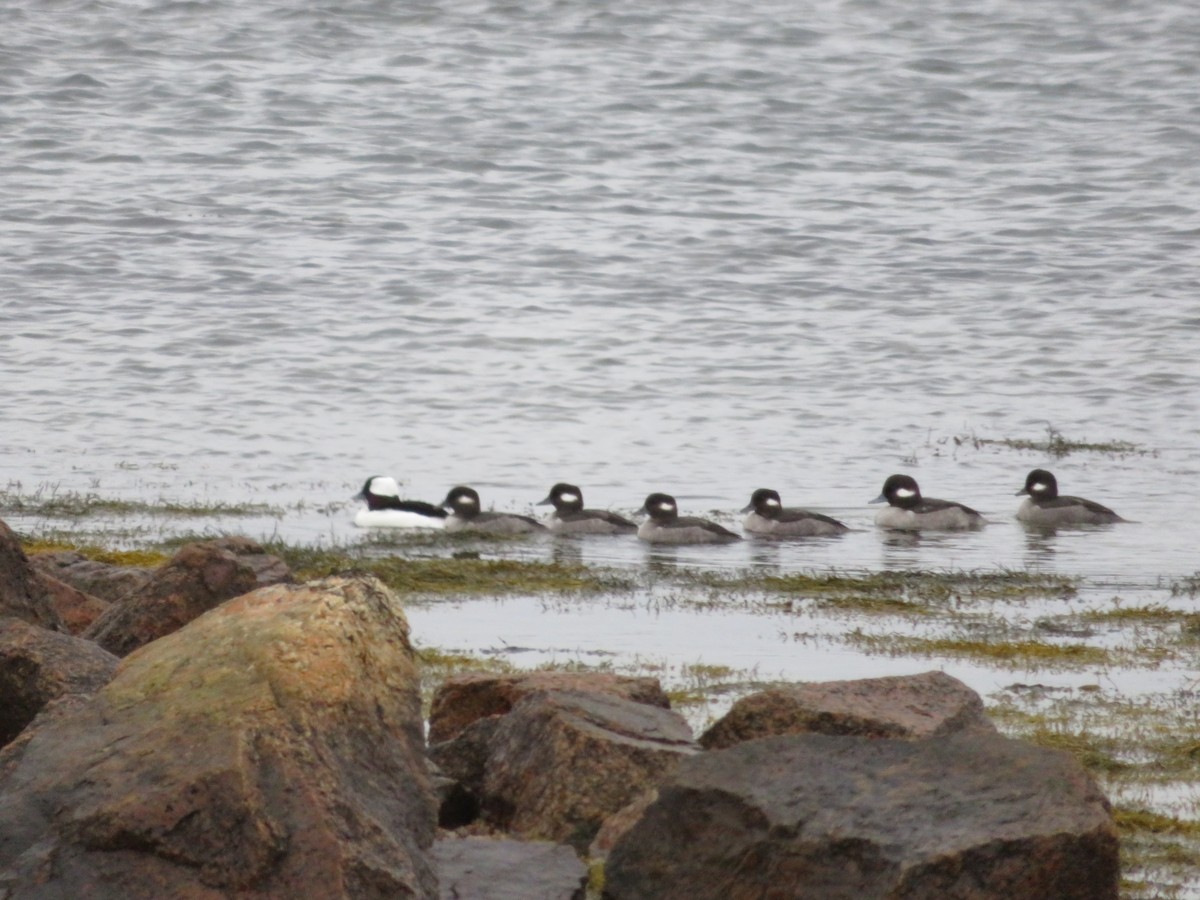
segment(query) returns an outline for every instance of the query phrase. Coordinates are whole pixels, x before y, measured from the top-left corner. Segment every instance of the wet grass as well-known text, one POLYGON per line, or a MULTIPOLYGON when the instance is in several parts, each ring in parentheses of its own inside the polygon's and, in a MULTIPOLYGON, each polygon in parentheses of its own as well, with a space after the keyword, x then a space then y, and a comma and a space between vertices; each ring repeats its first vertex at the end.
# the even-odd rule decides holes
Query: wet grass
POLYGON ((1058 643, 1033 639, 1015 640, 996 640, 961 637, 930 638, 901 635, 887 635, 869 634, 858 630, 847 635, 845 639, 848 644, 868 652, 894 656, 951 657, 964 657, 1008 668, 1044 667, 1052 669, 1113 664, 1117 661, 1112 652, 1104 648, 1082 643, 1058 643))
POLYGON ((350 549, 333 550, 297 547, 281 543, 268 543, 266 549, 284 559, 299 580, 308 580, 346 572, 367 572, 377 577, 398 593, 443 595, 520 593, 615 592, 629 589, 629 581, 613 573, 577 564, 507 559, 484 559, 477 556, 411 558, 392 556, 377 556, 350 549))
POLYGON ((93 545, 79 545, 61 541, 45 540, 31 540, 22 543, 24 551, 29 555, 63 552, 75 552, 87 559, 112 565, 148 568, 154 568, 165 564, 170 558, 170 554, 159 550, 146 549, 140 550, 115 550, 93 545))
POLYGON ((61 491, 54 485, 42 485, 27 494, 18 489, 0 489, 0 515, 14 515, 73 520, 90 517, 111 516, 153 516, 177 518, 232 517, 281 517, 287 511, 279 506, 262 503, 233 504, 219 501, 213 502, 194 501, 182 502, 164 499, 154 502, 114 499, 91 492, 61 491))

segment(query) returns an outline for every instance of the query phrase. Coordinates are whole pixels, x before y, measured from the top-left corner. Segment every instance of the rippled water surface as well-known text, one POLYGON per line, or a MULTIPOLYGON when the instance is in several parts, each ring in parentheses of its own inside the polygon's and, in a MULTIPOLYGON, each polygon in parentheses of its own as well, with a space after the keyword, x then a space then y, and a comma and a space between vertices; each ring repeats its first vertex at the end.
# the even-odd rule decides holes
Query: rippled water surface
MULTIPOLYGON (((414 496, 438 500, 452 483, 473 483, 496 507, 525 509, 560 478, 583 484, 589 503, 632 511, 650 489, 675 493, 685 511, 730 515, 761 485, 862 528, 841 541, 709 551, 702 558, 716 565, 1043 567, 1143 584, 1196 571, 1200 304, 1200 19, 1191 3, 815 2, 449 4, 14 0, 0 8, 0 477, 6 484, 138 499, 282 503, 290 512, 264 529, 302 540, 355 540, 346 499, 370 473, 396 474, 414 496), (928 494, 968 501, 997 522, 983 533, 898 545, 879 538, 866 505, 889 472, 913 471, 928 494), (1045 538, 1027 536, 1011 520, 1026 469, 1048 464, 1066 491, 1100 499, 1139 524, 1045 538), (1074 440, 1133 442, 1144 454, 1075 453, 1060 459, 973 443, 972 437, 1044 439, 1049 427, 1074 440)), ((587 549, 586 558, 642 561, 647 551, 630 541, 587 549)))

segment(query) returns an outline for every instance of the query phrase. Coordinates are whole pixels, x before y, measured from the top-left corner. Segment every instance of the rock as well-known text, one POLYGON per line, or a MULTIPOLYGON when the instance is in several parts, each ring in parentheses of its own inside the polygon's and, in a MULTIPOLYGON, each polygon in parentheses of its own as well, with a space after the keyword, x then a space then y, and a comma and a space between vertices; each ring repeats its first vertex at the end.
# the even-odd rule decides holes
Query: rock
POLYGON ((264 586, 290 580, 290 572, 282 560, 266 553, 260 545, 246 538, 231 537, 213 541, 190 544, 184 547, 145 584, 100 616, 83 634, 117 656, 124 656, 133 650, 176 630, 203 613, 230 599, 264 586))
POLYGON ((648 807, 658 800, 658 788, 653 788, 639 796, 622 808, 605 819, 588 849, 587 855, 590 860, 605 860, 612 848, 642 817, 648 807))
POLYGON ((118 663, 118 659, 89 641, 58 632, 52 632, 15 618, 0 619, 0 746, 6 745, 18 735, 50 701, 65 694, 94 692, 109 682, 118 663))
POLYGON ((88 559, 76 551, 61 551, 57 552, 35 554, 29 558, 32 565, 40 571, 88 595, 113 604, 140 587, 153 578, 154 570, 146 567, 116 565, 88 559))
POLYGON ((332 578, 302 586, 276 585, 234 599, 123 659, 112 682, 87 699, 54 703, 0 754, 0 897, 10 900, 221 898, 236 895, 261 898, 436 898, 436 876, 428 856, 434 835, 434 804, 423 753, 418 678, 406 622, 391 592, 373 578, 332 578))
POLYGON ((542 671, 513 674, 498 674, 478 672, 460 674, 447 679, 437 690, 432 701, 429 729, 429 743, 439 743, 453 738, 472 722, 487 716, 505 714, 523 697, 532 692, 551 690, 571 690, 610 694, 636 702, 669 709, 669 701, 656 678, 618 676, 605 673, 584 673, 542 671))
POLYGON ((39 570, 36 575, 44 590, 48 603, 58 616, 65 630, 72 635, 77 635, 83 632, 110 607, 109 603, 86 593, 39 570))
POLYGON ((45 585, 25 554, 16 535, 4 522, 0 521, 0 617, 12 616, 53 631, 66 631, 66 627, 52 603, 45 585))
POLYGON ((481 810, 487 761, 491 751, 491 742, 501 721, 501 716, 492 716, 474 721, 453 739, 429 747, 428 752, 430 760, 450 783, 440 785, 438 825, 444 828, 456 828, 470 823, 478 817, 481 810))
POLYGON ((1070 756, 985 732, 967 732, 931 742, 806 734, 752 740, 685 760, 638 823, 615 844, 606 863, 604 897, 613 900, 727 900, 734 898, 814 897, 829 900, 1117 900, 1119 878, 1118 839, 1107 801, 1089 776, 1070 756))
POLYGON ((683 759, 698 751, 690 729, 678 713, 613 696, 575 691, 552 691, 526 695, 498 723, 489 740, 482 795, 483 816, 490 822, 524 837, 570 843, 582 851, 605 819, 672 772, 683 759))
POLYGON ((945 735, 971 729, 996 730, 985 714, 982 699, 966 685, 943 672, 933 671, 914 675, 816 683, 800 683, 757 693, 737 701, 728 713, 701 736, 700 744, 707 749, 721 749, 743 741, 767 736, 813 732, 826 734, 919 739, 945 735))
POLYGON ((477 837, 451 838, 437 840, 432 853, 438 868, 442 900, 576 900, 584 900, 587 877, 586 869, 570 847, 558 844, 477 837))

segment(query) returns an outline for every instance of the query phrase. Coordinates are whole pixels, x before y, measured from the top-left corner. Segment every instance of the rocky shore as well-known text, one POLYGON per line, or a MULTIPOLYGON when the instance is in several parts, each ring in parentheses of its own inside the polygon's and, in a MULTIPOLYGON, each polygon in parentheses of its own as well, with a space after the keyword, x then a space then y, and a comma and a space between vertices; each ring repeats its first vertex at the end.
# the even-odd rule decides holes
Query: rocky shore
POLYGON ((157 570, 107 566, 63 553, 28 557, 9 528, 0 527, 0 900, 99 898, 473 898, 479 900, 768 898, 982 900, 1115 900, 1119 894, 1118 838, 1107 799, 1072 757, 1001 736, 986 718, 980 696, 946 674, 795 685, 747 696, 697 738, 654 679, 544 671, 507 675, 468 672, 439 686, 427 722, 422 718, 418 667, 402 605, 370 575, 343 574, 297 585, 285 564, 245 538, 189 544, 157 570))

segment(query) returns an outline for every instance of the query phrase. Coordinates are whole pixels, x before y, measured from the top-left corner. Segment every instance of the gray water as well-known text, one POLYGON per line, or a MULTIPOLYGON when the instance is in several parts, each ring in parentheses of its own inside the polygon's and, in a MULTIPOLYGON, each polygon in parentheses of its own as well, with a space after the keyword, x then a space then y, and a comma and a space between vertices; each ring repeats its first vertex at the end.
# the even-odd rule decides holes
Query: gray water
MULTIPOLYGON (((437 3, 10 0, 0 12, 0 484, 144 500, 270 502, 289 508, 280 521, 229 524, 304 541, 357 541, 348 498, 369 474, 394 474, 414 497, 438 501, 452 483, 474 484, 495 508, 527 510, 558 479, 582 484, 589 504, 633 511, 651 489, 675 493, 684 512, 732 516, 761 485, 862 529, 840 541, 680 553, 714 565, 1040 567, 1138 583, 1196 571, 1200 311, 1200 19, 1192 2, 1007 2, 437 3), (996 522, 983 533, 895 545, 873 531, 871 499, 891 471, 912 471, 928 494, 969 502, 996 522), (1064 490, 1106 502, 1138 525, 1031 539, 1011 520, 1026 470, 1049 464, 1064 490), (1048 426, 1075 440, 1129 440, 1147 454, 1046 456, 954 442, 965 437, 1044 439, 1048 426)), ((641 562, 648 552, 634 541, 585 544, 584 558, 641 562)))

